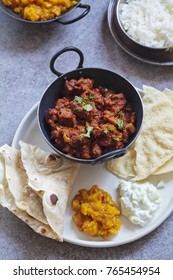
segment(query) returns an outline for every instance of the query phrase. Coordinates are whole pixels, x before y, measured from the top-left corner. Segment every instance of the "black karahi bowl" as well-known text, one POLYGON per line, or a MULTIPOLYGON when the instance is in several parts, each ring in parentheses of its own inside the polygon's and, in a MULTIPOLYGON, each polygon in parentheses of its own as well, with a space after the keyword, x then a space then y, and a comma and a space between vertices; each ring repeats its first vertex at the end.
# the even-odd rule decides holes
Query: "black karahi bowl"
POLYGON ((38 123, 43 136, 46 141, 53 150, 59 154, 64 157, 81 163, 92 164, 101 163, 105 161, 125 155, 130 146, 131 146, 138 136, 140 132, 143 120, 143 106, 142 102, 141 97, 137 89, 127 80, 123 77, 116 73, 108 70, 97 68, 83 68, 83 64, 84 58, 83 54, 78 48, 72 47, 67 47, 62 50, 56 53, 52 58, 50 64, 50 68, 52 72, 58 76, 58 77, 46 90, 41 98, 38 108, 38 123), (62 96, 65 80, 78 79, 82 77, 85 78, 93 79, 95 84, 102 87, 114 90, 117 92, 123 92, 127 100, 130 104, 136 116, 136 121, 135 125, 136 131, 131 137, 128 143, 123 148, 112 151, 93 159, 88 159, 78 158, 72 157, 64 153, 56 147, 54 143, 50 138, 50 130, 47 124, 46 119, 46 114, 49 108, 53 108, 55 104, 58 99, 64 97, 62 96), (58 72, 55 68, 55 62, 58 57, 65 52, 69 52, 70 51, 76 52, 79 55, 80 59, 77 69, 64 74, 58 72))

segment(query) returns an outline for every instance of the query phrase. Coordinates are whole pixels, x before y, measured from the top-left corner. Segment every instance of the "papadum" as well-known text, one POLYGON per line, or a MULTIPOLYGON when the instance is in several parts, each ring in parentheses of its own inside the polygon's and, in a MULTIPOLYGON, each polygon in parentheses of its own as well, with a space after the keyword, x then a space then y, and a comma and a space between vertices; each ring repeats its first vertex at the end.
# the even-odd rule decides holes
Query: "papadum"
POLYGON ((144 179, 158 171, 157 170, 173 157, 173 124, 172 119, 173 107, 173 103, 168 96, 156 89, 152 87, 144 86, 143 89, 144 94, 143 98, 144 112, 144 120, 141 132, 139 136, 133 145, 134 153, 130 150, 128 152, 126 156, 121 158, 112 160, 112 164, 111 162, 107 164, 108 169, 117 175, 121 174, 124 179, 128 179, 130 174, 133 180, 139 181, 144 179), (121 167, 125 170, 120 171, 121 167), (134 166, 134 175, 132 171, 133 169, 134 166), (124 163, 124 161, 128 161, 128 163, 124 163))
MULTIPOLYGON (((153 174, 153 175, 157 175, 164 174, 170 172, 172 172, 173 170, 173 154, 172 157, 166 162, 156 170, 153 174)), ((169 89, 165 88, 167 89, 164 89, 163 93, 173 102, 173 91, 169 89)))
POLYGON ((144 95, 143 99, 144 107, 144 122, 143 127, 139 136, 135 144, 136 158, 136 162, 134 167, 136 174, 135 179, 140 180, 144 179, 150 175, 154 172, 168 160, 172 157, 173 153, 173 121, 172 123, 173 104, 167 96, 163 93, 151 87, 144 86, 144 95))
POLYGON ((136 151, 134 150, 134 146, 132 145, 126 154, 122 157, 124 158, 120 157, 116 159, 113 159, 107 162, 107 166, 110 171, 114 173, 118 176, 122 178, 130 179, 134 177, 135 177, 136 174, 134 168, 136 155, 136 151))
POLYGON ((173 91, 167 88, 166 87, 163 91, 163 92, 173 103, 173 91))

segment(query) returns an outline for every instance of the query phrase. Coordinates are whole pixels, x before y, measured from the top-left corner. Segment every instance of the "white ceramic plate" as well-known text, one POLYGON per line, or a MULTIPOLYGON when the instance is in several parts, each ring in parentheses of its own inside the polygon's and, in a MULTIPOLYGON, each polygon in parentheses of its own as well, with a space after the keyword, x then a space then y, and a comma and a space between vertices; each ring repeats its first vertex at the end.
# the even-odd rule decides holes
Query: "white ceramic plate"
MULTIPOLYGON (((100 238, 95 238, 78 231, 72 221, 73 212, 71 209, 71 203, 72 199, 79 189, 84 188, 89 189, 93 184, 97 184, 112 195, 113 199, 118 203, 118 198, 117 187, 119 179, 114 175, 108 171, 105 164, 94 166, 86 165, 82 165, 79 175, 73 187, 69 200, 65 217, 64 228, 64 241, 82 246, 93 247, 111 247, 116 246, 134 241, 146 235, 159 226, 169 215, 173 210, 173 174, 169 172, 169 175, 160 176, 156 176, 150 179, 151 182, 158 182, 163 179, 166 183, 166 187, 160 191, 162 201, 159 210, 155 214, 151 221, 144 227, 133 226, 127 219, 126 217, 120 216, 122 223, 119 233, 106 241, 100 238)), ((37 121, 37 103, 27 114, 22 121, 17 130, 13 139, 12 146, 18 149, 19 147, 19 141, 22 140, 28 143, 38 146, 46 151, 52 151, 43 138, 39 129, 37 121)))

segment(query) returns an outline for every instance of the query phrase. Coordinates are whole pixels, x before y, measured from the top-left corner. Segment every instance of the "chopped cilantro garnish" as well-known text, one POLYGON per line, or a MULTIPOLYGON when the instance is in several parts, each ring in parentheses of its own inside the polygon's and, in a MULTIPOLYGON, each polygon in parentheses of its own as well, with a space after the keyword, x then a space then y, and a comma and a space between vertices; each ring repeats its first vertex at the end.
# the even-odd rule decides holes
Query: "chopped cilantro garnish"
POLYGON ((117 114, 122 117, 124 116, 124 113, 121 111, 117 114))
POLYGON ((106 127, 106 130, 105 128, 104 133, 106 133, 107 135, 108 131, 114 131, 116 129, 113 127, 108 127, 110 126, 106 127))
POLYGON ((116 123, 118 127, 119 130, 120 128, 120 131, 123 127, 123 120, 121 119, 117 119, 116 123))
POLYGON ((83 106, 83 109, 89 112, 90 111, 93 109, 93 106, 89 105, 91 104, 87 104, 83 106))
POLYGON ((75 96, 74 98, 80 105, 82 102, 82 98, 78 96, 75 96))
POLYGON ((76 113, 78 110, 78 108, 73 108, 73 112, 76 113))
POLYGON ((112 131, 116 130, 115 129, 114 127, 107 127, 107 130, 112 131))
POLYGON ((92 92, 89 96, 90 101, 94 101, 94 94, 92 92))
POLYGON ((116 141, 121 141, 121 138, 117 137, 116 137, 112 139, 116 141))
POLYGON ((93 127, 89 126, 86 128, 87 132, 88 133, 82 134, 80 134, 81 137, 85 137, 90 138, 90 135, 93 129, 93 127))
POLYGON ((88 103, 89 99, 87 97, 83 99, 83 101, 86 105, 88 103))

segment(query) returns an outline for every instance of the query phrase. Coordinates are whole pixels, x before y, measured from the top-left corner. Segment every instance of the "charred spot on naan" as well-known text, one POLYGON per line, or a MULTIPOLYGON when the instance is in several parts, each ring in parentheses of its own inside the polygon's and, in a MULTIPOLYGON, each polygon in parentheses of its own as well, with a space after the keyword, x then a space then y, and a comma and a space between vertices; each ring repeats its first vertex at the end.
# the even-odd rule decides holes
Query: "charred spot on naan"
POLYGON ((56 205, 58 201, 58 198, 56 194, 52 194, 50 197, 50 202, 51 200, 52 205, 56 205))
POLYGON ((58 155, 53 154, 49 154, 46 158, 45 160, 45 164, 48 165, 52 165, 52 162, 54 165, 55 162, 59 164, 60 167, 62 164, 62 158, 58 155))

